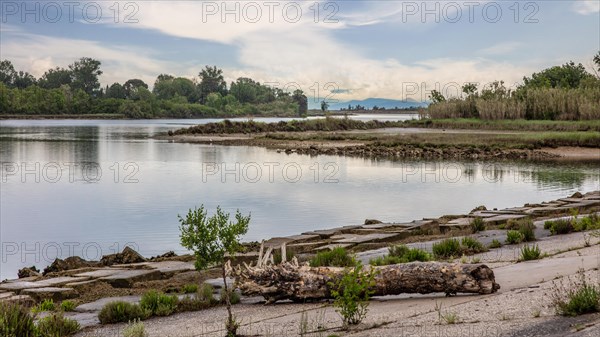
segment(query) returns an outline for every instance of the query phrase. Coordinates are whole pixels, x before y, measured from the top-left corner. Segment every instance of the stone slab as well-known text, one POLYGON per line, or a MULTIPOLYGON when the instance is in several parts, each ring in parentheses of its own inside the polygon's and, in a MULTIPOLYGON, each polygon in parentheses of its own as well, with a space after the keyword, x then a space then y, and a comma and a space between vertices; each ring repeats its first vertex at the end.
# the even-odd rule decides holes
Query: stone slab
POLYGON ((45 288, 26 289, 21 292, 22 295, 28 295, 33 298, 37 301, 41 301, 47 299, 51 299, 55 301, 61 301, 66 299, 78 297, 76 293, 73 288, 43 287, 45 288))
POLYGON ((8 297, 0 300, 1 302, 10 303, 19 303, 19 304, 24 306, 29 307, 33 306, 35 303, 34 299, 32 298, 28 295, 13 295, 15 296, 8 297))
POLYGON ((65 287, 73 288, 76 289, 92 285, 100 281, 97 279, 92 279, 90 280, 78 282, 69 283, 65 284, 65 287))
POLYGON ((306 253, 314 250, 326 244, 325 242, 319 241, 317 242, 313 242, 301 243, 288 245, 287 244, 286 249, 288 252, 292 252, 296 254, 306 253))
POLYGON ((16 294, 13 292, 4 292, 0 293, 0 302, 3 298, 4 299, 14 296, 16 294))
POLYGON ((335 244, 331 244, 323 246, 322 246, 316 249, 316 251, 322 251, 333 250, 333 249, 341 247, 342 248, 349 248, 353 246, 355 246, 355 244, 351 243, 333 243, 335 244))
POLYGON ((127 269, 109 268, 103 268, 105 269, 100 269, 92 271, 77 274, 74 276, 79 277, 98 278, 105 277, 117 274, 126 270, 127 269))
POLYGON ((138 270, 125 270, 115 274, 101 278, 99 279, 108 283, 112 286, 116 288, 130 288, 133 284, 137 282, 157 280, 162 279, 162 273, 157 270, 146 270, 142 269, 138 270))
POLYGON ((122 301, 130 303, 138 303, 141 297, 141 296, 132 295, 132 296, 115 297, 111 297, 103 298, 93 302, 82 304, 78 306, 73 310, 76 312, 94 312, 99 311, 108 303, 116 301, 122 301))
POLYGON ((23 281, 15 281, 13 282, 8 282, 0 284, 0 289, 12 291, 19 292, 24 289, 40 288, 45 287, 45 285, 36 283, 37 282, 23 281))
POLYGON ((504 215, 499 215, 492 217, 483 219, 484 222, 487 223, 497 224, 504 223, 510 220, 517 220, 522 219, 528 217, 527 215, 513 214, 502 214, 504 215))
POLYGON ((87 277, 74 277, 66 276, 64 277, 60 277, 52 278, 35 282, 37 284, 43 285, 45 287, 51 287, 63 285, 68 283, 79 282, 84 281, 90 279, 87 277))
POLYGON ((352 237, 339 240, 335 241, 335 243, 352 243, 357 244, 368 243, 381 242, 390 241, 401 237, 403 233, 375 233, 377 234, 357 235, 352 237))
POLYGON ((457 227, 470 226, 470 225, 473 220, 473 218, 465 217, 461 218, 451 220, 445 224, 441 224, 440 226, 449 227, 457 227))

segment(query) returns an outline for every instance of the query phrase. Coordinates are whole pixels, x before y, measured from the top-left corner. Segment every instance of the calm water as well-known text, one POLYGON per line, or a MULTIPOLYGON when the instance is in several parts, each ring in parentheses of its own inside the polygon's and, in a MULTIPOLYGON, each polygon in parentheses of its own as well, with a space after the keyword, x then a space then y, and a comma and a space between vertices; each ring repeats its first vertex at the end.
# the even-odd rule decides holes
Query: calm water
MULTIPOLYGON (((386 221, 405 221, 451 213, 467 212, 479 205, 501 208, 559 198, 575 192, 599 189, 600 177, 596 163, 551 164, 508 162, 450 162, 381 161, 331 156, 288 155, 260 148, 171 143, 147 138, 155 134, 209 120, 89 121, 50 121, 0 121, 0 159, 2 166, 0 189, 0 240, 2 244, 0 278, 14 278, 17 270, 26 265, 46 266, 55 258, 76 255, 92 260, 120 249, 127 243, 138 248, 143 255, 150 256, 170 250, 184 252, 179 245, 177 214, 183 214, 191 207, 202 204, 212 211, 218 204, 231 213, 237 209, 252 214, 251 228, 245 240, 257 240, 274 236, 297 234, 308 230, 361 223, 368 217, 386 221)), ((380 119, 404 119, 412 117, 382 115, 380 119)), ((373 116, 356 116, 362 120, 373 116)))

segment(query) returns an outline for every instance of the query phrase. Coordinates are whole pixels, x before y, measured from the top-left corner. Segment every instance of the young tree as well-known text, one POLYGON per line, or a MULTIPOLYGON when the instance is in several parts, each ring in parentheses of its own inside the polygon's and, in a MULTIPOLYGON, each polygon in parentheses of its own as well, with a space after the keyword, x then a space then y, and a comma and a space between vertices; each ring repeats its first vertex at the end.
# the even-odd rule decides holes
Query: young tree
POLYGON ((308 108, 308 100, 306 95, 304 94, 302 90, 298 89, 296 90, 295 90, 292 97, 294 101, 298 104, 298 112, 300 116, 304 116, 307 114, 308 108))
POLYGON ((328 110, 329 106, 329 105, 324 99, 321 103, 321 108, 322 112, 324 112, 328 110))
POLYGON ((242 235, 247 233, 251 215, 243 216, 238 209, 235 216, 235 222, 229 220, 231 214, 222 212, 221 207, 217 207, 216 212, 213 216, 207 218, 207 213, 203 205, 200 208, 190 209, 185 218, 178 215, 181 233, 180 237, 182 246, 193 251, 196 259, 195 266, 197 270, 203 270, 215 264, 221 264, 228 317, 226 325, 228 336, 236 336, 238 324, 233 317, 231 309, 230 294, 230 290, 227 284, 225 263, 226 255, 233 256, 240 250, 241 246, 240 240, 242 235))
POLYGON ((444 96, 441 93, 436 90, 432 90, 430 94, 430 98, 434 104, 437 103, 443 102, 446 100, 444 96))
POLYGON ((203 104, 210 93, 219 93, 223 96, 227 95, 227 90, 226 83, 224 79, 222 70, 214 66, 206 66, 205 69, 201 70, 199 74, 200 81, 199 86, 201 103, 202 102, 203 104))
POLYGON ((101 62, 92 58, 84 57, 68 66, 72 76, 72 82, 71 86, 74 91, 80 89, 89 95, 93 95, 100 87, 100 83, 98 77, 103 73, 100 69, 101 62))

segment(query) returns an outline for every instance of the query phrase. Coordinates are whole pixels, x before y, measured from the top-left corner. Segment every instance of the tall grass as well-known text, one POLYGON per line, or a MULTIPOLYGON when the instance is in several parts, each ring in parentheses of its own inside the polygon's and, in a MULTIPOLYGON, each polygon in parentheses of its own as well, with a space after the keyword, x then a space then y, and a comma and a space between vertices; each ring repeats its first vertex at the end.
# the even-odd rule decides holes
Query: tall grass
POLYGON ((479 118, 487 120, 516 119, 563 120, 593 120, 600 119, 600 88, 581 88, 573 89, 541 88, 539 89, 528 89, 518 96, 514 95, 488 98, 472 97, 464 99, 455 98, 433 104, 423 113, 422 117, 435 118, 479 118))

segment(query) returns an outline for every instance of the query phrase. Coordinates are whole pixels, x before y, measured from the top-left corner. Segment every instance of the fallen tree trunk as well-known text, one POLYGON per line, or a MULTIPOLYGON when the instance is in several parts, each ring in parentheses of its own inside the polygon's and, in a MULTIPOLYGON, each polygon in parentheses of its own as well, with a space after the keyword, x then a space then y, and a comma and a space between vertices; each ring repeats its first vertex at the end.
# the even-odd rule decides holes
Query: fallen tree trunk
MULTIPOLYGON (((500 287, 495 281, 494 272, 484 264, 472 264, 425 262, 414 262, 410 263, 374 267, 370 267, 376 271, 374 292, 373 296, 394 295, 405 293, 446 293, 447 295, 459 293, 469 293, 488 294, 496 292, 500 287)), ((287 299, 295 301, 317 300, 331 298, 330 287, 330 282, 334 282, 342 277, 345 268, 331 267, 310 267, 306 265, 300 266, 296 263, 263 266, 259 268, 246 265, 230 271, 236 279, 236 285, 245 296, 263 296, 270 303, 287 299)))

